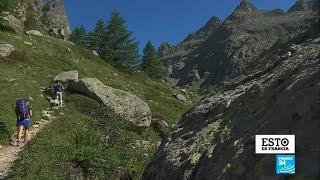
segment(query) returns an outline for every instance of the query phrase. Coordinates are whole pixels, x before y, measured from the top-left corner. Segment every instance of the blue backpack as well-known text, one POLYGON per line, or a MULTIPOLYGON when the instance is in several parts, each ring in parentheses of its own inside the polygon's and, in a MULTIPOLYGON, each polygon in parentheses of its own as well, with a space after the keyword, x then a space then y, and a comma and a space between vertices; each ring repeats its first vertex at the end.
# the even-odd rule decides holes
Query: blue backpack
POLYGON ((29 110, 28 105, 26 101, 27 100, 21 99, 20 99, 16 101, 16 112, 20 117, 24 118, 29 114, 29 110))
POLYGON ((55 85, 55 92, 62 92, 63 91, 63 87, 62 84, 58 83, 56 84, 55 85))

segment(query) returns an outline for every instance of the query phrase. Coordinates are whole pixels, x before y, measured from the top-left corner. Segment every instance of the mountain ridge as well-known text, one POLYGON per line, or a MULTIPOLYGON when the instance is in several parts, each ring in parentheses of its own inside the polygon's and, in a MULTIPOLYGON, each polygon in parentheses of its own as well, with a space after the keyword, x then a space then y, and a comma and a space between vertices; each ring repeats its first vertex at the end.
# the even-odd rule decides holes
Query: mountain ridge
POLYGON ((210 35, 207 39, 200 41, 192 48, 187 50, 181 45, 187 41, 183 41, 176 46, 168 46, 168 44, 161 44, 158 53, 164 65, 164 71, 167 77, 178 85, 183 86, 202 83, 203 84, 218 84, 226 78, 235 77, 242 74, 249 64, 266 50, 274 45, 278 41, 284 38, 288 39, 308 29, 313 19, 310 10, 303 10, 290 13, 286 13, 278 9, 266 11, 257 8, 248 1, 242 1, 228 17, 216 27, 210 31, 210 35))

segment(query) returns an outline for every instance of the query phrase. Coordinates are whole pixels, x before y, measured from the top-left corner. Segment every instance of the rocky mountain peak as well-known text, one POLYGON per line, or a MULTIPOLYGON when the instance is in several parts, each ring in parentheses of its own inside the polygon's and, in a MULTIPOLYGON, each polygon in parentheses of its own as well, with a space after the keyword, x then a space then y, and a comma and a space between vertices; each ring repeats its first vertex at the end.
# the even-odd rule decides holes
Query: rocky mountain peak
POLYGON ((305 11, 312 10, 312 4, 315 3, 315 0, 298 0, 288 11, 288 13, 290 13, 298 11, 305 11))
POLYGON ((202 29, 211 29, 211 27, 216 27, 220 25, 221 25, 222 21, 223 20, 221 20, 217 17, 215 16, 211 18, 202 29))
POLYGON ((164 42, 161 43, 158 50, 158 55, 160 58, 166 56, 164 55, 168 54, 171 47, 169 43, 164 41, 164 42))
POLYGON ((251 0, 242 0, 238 6, 237 7, 235 11, 250 11, 258 9, 251 3, 251 0))

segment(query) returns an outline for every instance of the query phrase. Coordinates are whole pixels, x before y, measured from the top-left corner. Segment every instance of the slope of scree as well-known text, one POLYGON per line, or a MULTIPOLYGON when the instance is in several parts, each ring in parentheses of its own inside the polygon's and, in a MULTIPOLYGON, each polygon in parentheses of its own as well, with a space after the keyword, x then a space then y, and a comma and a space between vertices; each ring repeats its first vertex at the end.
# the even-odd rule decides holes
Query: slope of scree
MULTIPOLYGON (((211 94, 204 98, 195 106, 185 113, 181 119, 173 129, 166 140, 161 144, 160 149, 152 162, 147 168, 144 173, 143 179, 152 179, 156 180, 165 179, 271 179, 281 179, 281 176, 276 176, 274 166, 274 155, 255 155, 255 134, 296 134, 296 151, 297 155, 296 164, 296 170, 295 179, 318 179, 320 174, 319 149, 320 126, 319 122, 320 118, 320 38, 297 45, 291 45, 291 49, 296 49, 292 55, 278 54, 281 58, 279 62, 270 69, 248 80, 228 88, 224 91, 211 94)), ((278 52, 288 52, 289 48, 284 50, 278 52)))

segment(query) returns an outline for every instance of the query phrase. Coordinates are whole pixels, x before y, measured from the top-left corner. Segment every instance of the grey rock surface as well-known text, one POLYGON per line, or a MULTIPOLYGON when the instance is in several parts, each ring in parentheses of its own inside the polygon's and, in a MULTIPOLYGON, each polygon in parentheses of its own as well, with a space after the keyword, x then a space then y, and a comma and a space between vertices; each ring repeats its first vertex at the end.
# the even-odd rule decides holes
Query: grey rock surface
POLYGON ((274 155, 255 155, 255 134, 296 134, 296 149, 297 155, 296 168, 302 171, 296 171, 295 177, 307 177, 311 179, 318 179, 320 171, 319 150, 320 122, 320 44, 315 41, 305 41, 298 45, 292 45, 287 48, 278 48, 269 53, 280 57, 270 67, 266 67, 260 71, 245 78, 222 87, 220 92, 214 93, 205 97, 195 106, 185 113, 169 134, 167 139, 163 141, 157 154, 144 172, 143 179, 150 179, 157 180, 164 179, 168 180, 207 179, 228 179, 232 180, 245 179, 282 179, 274 173, 274 155), (287 51, 293 48, 297 49, 291 56, 286 56, 287 51))
POLYGON ((3 44, 0 43, 0 56, 6 57, 9 56, 14 49, 14 46, 10 44, 5 43, 3 44))
POLYGON ((78 71, 74 70, 72 71, 70 71, 64 72, 60 74, 53 78, 54 83, 56 81, 66 82, 71 81, 78 81, 79 79, 78 71))
POLYGON ((151 124, 151 111, 147 103, 143 101, 138 97, 126 91, 121 90, 113 88, 109 86, 104 85, 102 82, 97 79, 93 78, 84 78, 77 81, 73 81, 69 86, 72 91, 78 92, 96 100, 108 108, 112 110, 117 114, 128 121, 130 126, 136 128, 148 128, 151 124))
POLYGON ((37 30, 28 30, 30 31, 26 31, 26 35, 36 36, 40 37, 44 35, 39 31, 37 30))
MULTIPOLYGON (((191 85, 195 82, 200 82, 204 85, 211 84, 217 84, 229 78, 233 78, 244 75, 261 65, 260 58, 262 56, 279 43, 286 41, 308 30, 314 18, 312 11, 308 8, 297 8, 294 12, 286 13, 278 9, 267 11, 258 9, 249 1, 242 1, 230 16, 226 18, 223 22, 215 17, 210 20, 205 26, 198 31, 190 35, 183 41, 175 46, 170 46, 166 43, 162 44, 158 51, 158 55, 163 62, 165 75, 178 81, 179 86, 191 85), (189 76, 197 71, 199 76, 189 76)), ((265 63, 272 63, 271 59, 270 61, 265 63)))
POLYGON ((24 25, 23 21, 10 14, 6 14, 8 15, 4 15, 3 18, 4 21, 1 24, 0 22, 0 27, 2 27, 4 29, 17 33, 23 33, 24 29, 24 25))

